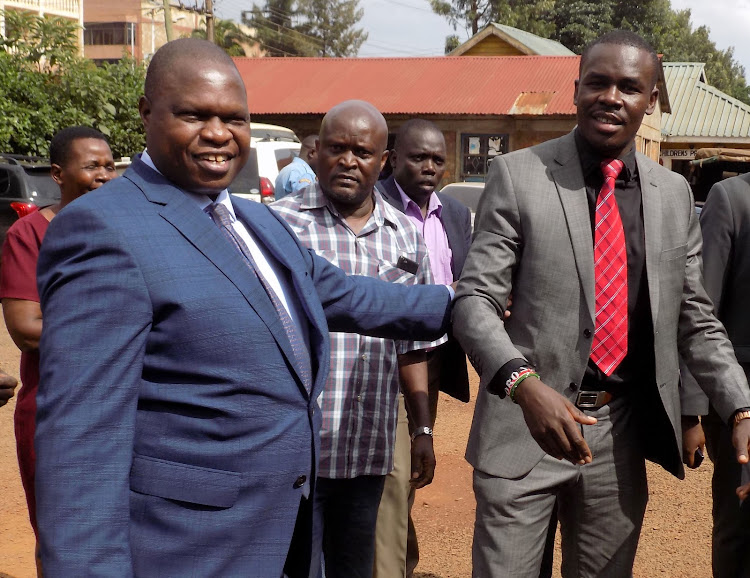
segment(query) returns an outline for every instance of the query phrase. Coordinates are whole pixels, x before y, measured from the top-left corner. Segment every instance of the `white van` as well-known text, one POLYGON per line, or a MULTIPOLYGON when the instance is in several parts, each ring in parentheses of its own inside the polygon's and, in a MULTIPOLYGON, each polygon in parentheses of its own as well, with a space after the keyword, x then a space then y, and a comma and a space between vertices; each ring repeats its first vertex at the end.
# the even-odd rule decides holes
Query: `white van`
POLYGON ((248 161, 229 188, 230 192, 239 196, 267 204, 274 201, 274 184, 280 169, 290 163, 294 157, 299 155, 301 145, 299 140, 291 129, 280 126, 251 122, 251 149, 248 161))

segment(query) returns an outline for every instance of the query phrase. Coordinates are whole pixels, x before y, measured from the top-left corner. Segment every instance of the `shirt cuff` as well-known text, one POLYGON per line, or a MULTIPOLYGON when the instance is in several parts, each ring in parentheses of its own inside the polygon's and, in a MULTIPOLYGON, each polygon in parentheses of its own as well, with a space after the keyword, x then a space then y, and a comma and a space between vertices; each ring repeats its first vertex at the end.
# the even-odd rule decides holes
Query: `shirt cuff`
POLYGON ((497 372, 487 386, 488 391, 503 398, 505 397, 505 386, 506 382, 514 372, 523 366, 529 365, 529 362, 522 358, 515 358, 505 363, 497 372))
POLYGON ((445 285, 445 286, 448 290, 450 294, 451 300, 452 302, 455 298, 455 294, 456 295, 455 291, 451 285, 445 285))

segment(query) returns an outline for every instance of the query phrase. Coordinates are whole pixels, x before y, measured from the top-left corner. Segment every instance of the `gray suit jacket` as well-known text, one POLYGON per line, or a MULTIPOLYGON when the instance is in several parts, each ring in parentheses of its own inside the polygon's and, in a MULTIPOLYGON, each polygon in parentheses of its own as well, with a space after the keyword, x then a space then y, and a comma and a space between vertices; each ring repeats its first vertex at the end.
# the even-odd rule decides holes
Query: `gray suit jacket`
MULTIPOLYGON (((700 219, 704 243, 703 250, 703 271, 705 288, 714 305, 715 314, 725 326, 737 358, 746 368, 750 367, 750 306, 747 299, 750 294, 750 173, 718 182, 712 188, 702 211, 700 219)), ((683 385, 681 393, 683 415, 704 415, 708 413, 708 400, 690 373, 685 371, 683 375, 683 385)))
MULTIPOLYGON (((473 467, 492 475, 513 479, 528 473, 544 454, 530 434, 519 406, 486 392, 486 384, 507 361, 521 357, 536 365, 545 383, 573 402, 589 358, 594 327, 594 285, 593 236, 582 170, 572 134, 494 159, 475 220, 475 237, 459 284, 453 317, 455 334, 482 378, 466 456, 473 467), (511 290, 513 294, 513 313, 505 323, 502 315, 511 290)), ((721 324, 711 314, 712 306, 702 286, 700 266, 701 237, 690 188, 684 178, 637 154, 637 163, 643 200, 647 276, 653 325, 656 364, 653 383, 643 385, 652 395, 655 413, 673 435, 652 436, 648 443, 658 446, 649 454, 676 475, 682 476, 678 357, 683 357, 723 418, 750 402, 746 381, 721 324)))
MULTIPOLYGON (((458 280, 462 272, 471 242, 471 217, 470 210, 456 199, 437 193, 439 199, 443 207, 441 218, 452 253, 451 265, 454 281, 458 280)), ((470 399, 469 380, 465 352, 450 332, 449 340, 443 347, 440 375, 440 391, 467 403, 470 399)), ((385 179, 377 182, 377 186, 385 200, 401 212, 406 212, 393 175, 385 179)))

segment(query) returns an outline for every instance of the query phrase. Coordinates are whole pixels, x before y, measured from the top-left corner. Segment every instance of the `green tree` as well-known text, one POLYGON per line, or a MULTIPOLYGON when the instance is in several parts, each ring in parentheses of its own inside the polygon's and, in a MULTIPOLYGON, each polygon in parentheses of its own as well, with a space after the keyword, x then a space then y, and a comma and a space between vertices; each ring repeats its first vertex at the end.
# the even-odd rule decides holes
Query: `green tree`
POLYGON ((498 16, 497 1, 489 0, 430 0, 430 4, 434 13, 446 17, 455 30, 459 25, 471 31, 472 36, 491 23, 498 20, 498 16))
POLYGON ((317 40, 309 37, 304 33, 296 29, 293 19, 298 19, 296 0, 268 0, 263 6, 254 5, 250 11, 242 13, 242 20, 244 24, 255 29, 256 39, 269 56, 311 56, 315 54, 318 45, 317 40))
POLYGON ((0 46, 7 52, 12 52, 31 65, 36 66, 39 70, 48 71, 68 62, 78 54, 77 39, 79 27, 73 20, 52 16, 40 16, 31 12, 20 10, 2 10, 5 21, 5 37, 0 37, 0 46))
POLYGON ((0 125, 0 151, 28 155, 47 156, 49 140, 59 130, 67 126, 78 124, 92 126, 107 134, 115 157, 130 156, 144 148, 145 142, 137 107, 138 100, 143 91, 145 67, 125 58, 116 64, 97 67, 90 61, 79 58, 72 59, 65 68, 59 67, 52 71, 42 71, 28 65, 28 61, 16 54, 0 52, 0 113, 4 121, 0 125))
MULTIPOLYGON (((252 44, 256 40, 243 32, 233 20, 217 19, 214 26, 214 43, 222 48, 231 56, 245 56, 246 54, 243 45, 252 44)), ((207 33, 205 29, 196 29, 190 34, 194 37, 206 39, 207 33)))
POLYGON ((359 0, 298 0, 298 8, 302 21, 295 29, 316 40, 313 44, 315 56, 328 57, 347 57, 356 56, 360 47, 369 35, 362 29, 354 28, 361 19, 365 10, 359 7, 359 0))

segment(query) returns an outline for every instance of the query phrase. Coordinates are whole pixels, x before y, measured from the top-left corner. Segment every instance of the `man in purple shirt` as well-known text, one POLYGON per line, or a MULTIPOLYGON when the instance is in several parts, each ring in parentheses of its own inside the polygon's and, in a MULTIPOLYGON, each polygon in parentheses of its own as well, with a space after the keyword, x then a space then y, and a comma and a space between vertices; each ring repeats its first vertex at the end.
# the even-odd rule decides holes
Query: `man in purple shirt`
MULTIPOLYGON (((400 127, 390 158, 393 171, 390 177, 377 183, 387 202, 406 214, 417 227, 425 240, 435 283, 450 284, 459 278, 471 241, 471 222, 469 209, 454 199, 435 192, 445 172, 446 146, 443 134, 434 123, 421 119, 411 119, 400 127)), ((407 422, 402 412, 397 430, 394 469, 387 478, 379 512, 376 545, 375 578, 411 576, 419 558, 418 544, 410 513, 407 518, 403 513, 410 510, 414 499, 414 489, 409 486, 409 433, 406 428, 407 422), (403 539, 408 520, 408 541, 403 539)), ((464 402, 469 401, 469 387, 465 353, 450 335, 447 342, 427 352, 431 427, 435 424, 438 396, 440 390, 464 402)))

